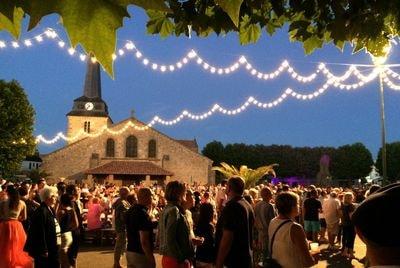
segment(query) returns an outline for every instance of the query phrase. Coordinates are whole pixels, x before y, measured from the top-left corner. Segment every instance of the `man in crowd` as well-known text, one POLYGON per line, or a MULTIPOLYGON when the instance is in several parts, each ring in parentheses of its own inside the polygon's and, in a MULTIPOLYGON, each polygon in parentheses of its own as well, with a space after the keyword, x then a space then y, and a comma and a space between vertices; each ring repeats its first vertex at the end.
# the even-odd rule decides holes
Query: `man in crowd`
POLYGON ((352 216, 352 220, 356 228, 356 232, 367 247, 367 258, 371 267, 400 267, 400 232, 398 220, 393 215, 398 212, 400 201, 400 183, 395 183, 382 188, 369 196, 360 205, 355 211, 352 216))
POLYGON ((72 267, 77 267, 77 257, 79 250, 80 243, 81 237, 84 231, 83 225, 82 212, 83 207, 81 202, 80 199, 80 188, 75 185, 69 184, 71 185, 67 185, 65 190, 67 195, 68 193, 72 198, 73 209, 74 209, 78 219, 78 227, 73 230, 72 231, 72 238, 73 240, 71 245, 67 252, 70 263, 72 267))
POLYGON ((268 230, 270 221, 276 216, 275 207, 269 202, 272 198, 272 191, 267 187, 262 188, 260 193, 262 200, 256 204, 254 208, 255 218, 255 226, 258 232, 258 244, 262 251, 263 255, 263 259, 269 256, 268 243, 269 239, 268 236, 268 230))
POLYGON ((121 268, 120 261, 121 257, 124 253, 126 249, 126 228, 125 221, 126 223, 125 214, 130 207, 130 203, 126 200, 129 194, 129 188, 125 187, 121 187, 119 191, 119 197, 113 205, 115 221, 116 240, 115 244, 114 255, 114 268, 121 268))
POLYGON ((332 190, 330 194, 329 198, 324 201, 323 206, 323 211, 325 218, 327 226, 328 237, 329 245, 328 249, 334 249, 335 239, 339 232, 340 210, 341 205, 339 200, 337 199, 337 195, 336 191, 332 190))
POLYGON ((322 211, 322 207, 321 203, 317 198, 317 190, 315 189, 311 189, 310 193, 310 197, 305 200, 304 202, 302 211, 303 215, 304 223, 304 227, 306 234, 308 240, 311 240, 315 242, 318 242, 318 235, 320 231, 320 226, 319 215, 322 211))
POLYGON ((218 253, 216 263, 216 268, 229 267, 239 267, 243 268, 252 267, 253 262, 252 257, 252 245, 253 239, 252 234, 254 222, 254 213, 250 204, 243 198, 243 194, 245 185, 244 180, 240 177, 232 177, 227 181, 226 193, 229 201, 226 204, 217 223, 216 232, 216 237, 218 253))
POLYGON ((221 186, 218 190, 216 196, 216 201, 217 211, 219 215, 224 207, 227 200, 226 190, 226 186, 227 182, 226 180, 222 180, 221 185, 221 186))
POLYGON ((152 203, 152 191, 148 188, 140 188, 137 195, 137 204, 133 205, 126 213, 126 220, 127 240, 128 240, 126 257, 128 266, 128 268, 152 268, 156 266, 155 259, 153 253, 153 225, 150 217, 148 213, 152 203))

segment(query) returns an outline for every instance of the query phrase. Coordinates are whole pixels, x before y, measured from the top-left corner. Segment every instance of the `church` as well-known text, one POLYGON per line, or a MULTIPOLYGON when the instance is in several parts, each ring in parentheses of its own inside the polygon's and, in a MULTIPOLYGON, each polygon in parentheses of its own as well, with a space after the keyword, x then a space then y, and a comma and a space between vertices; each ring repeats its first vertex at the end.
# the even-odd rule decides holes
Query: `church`
POLYGON ((109 115, 108 107, 101 95, 101 85, 100 66, 97 62, 93 63, 89 58, 87 65, 87 69, 82 96, 74 100, 72 109, 67 115, 67 137, 77 137, 68 141, 66 146, 42 156, 43 163, 40 168, 51 174, 48 179, 55 180, 62 177, 71 181, 87 182, 88 184, 109 182, 120 186, 143 182, 147 184, 156 183, 163 185, 170 180, 179 180, 191 184, 195 182, 201 184, 214 183, 214 173, 212 169, 212 160, 200 154, 196 140, 182 140, 172 138, 152 128, 139 129, 147 125, 133 117, 114 123, 109 115), (137 127, 126 127, 128 123, 137 127))

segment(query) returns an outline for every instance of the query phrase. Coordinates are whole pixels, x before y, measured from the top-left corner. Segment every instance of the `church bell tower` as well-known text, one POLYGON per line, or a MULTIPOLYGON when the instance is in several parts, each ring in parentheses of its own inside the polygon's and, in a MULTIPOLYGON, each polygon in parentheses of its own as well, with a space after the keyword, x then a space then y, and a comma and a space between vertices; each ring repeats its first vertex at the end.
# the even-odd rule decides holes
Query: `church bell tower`
MULTIPOLYGON (((91 57, 88 57, 85 81, 82 96, 74 100, 72 110, 67 114, 68 124, 68 128, 67 133, 68 137, 75 137, 79 132, 96 133, 106 126, 110 126, 112 122, 111 118, 109 117, 107 104, 102 100, 101 93, 101 85, 100 66, 98 62, 92 62, 91 57)), ((85 135, 81 135, 79 138, 69 141, 68 144, 73 143, 85 137, 85 135)))

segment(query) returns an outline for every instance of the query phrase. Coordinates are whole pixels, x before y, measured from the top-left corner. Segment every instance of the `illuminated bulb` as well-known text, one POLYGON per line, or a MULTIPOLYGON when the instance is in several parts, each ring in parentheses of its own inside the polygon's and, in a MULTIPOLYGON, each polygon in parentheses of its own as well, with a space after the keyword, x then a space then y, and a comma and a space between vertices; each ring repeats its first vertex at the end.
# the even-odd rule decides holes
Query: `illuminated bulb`
POLYGON ((160 67, 160 70, 163 72, 165 72, 167 68, 166 69, 166 65, 165 67, 164 65, 160 67))
POLYGON ((252 68, 251 64, 247 63, 246 68, 248 70, 250 70, 252 68))
POLYGON ((5 48, 6 46, 5 42, 4 41, 0 41, 0 48, 5 48))
POLYGON ((79 56, 81 61, 85 61, 86 57, 87 56, 83 54, 79 54, 81 55, 79 56))
POLYGON ((248 102, 253 102, 255 100, 254 97, 252 97, 252 96, 248 98, 248 102))
POLYGON ((32 42, 30 40, 26 40, 25 39, 24 44, 28 47, 32 46, 32 42))
POLYGON ((286 70, 290 73, 294 72, 293 71, 293 68, 291 67, 290 67, 286 70))
POLYGON ((186 57, 182 59, 182 61, 185 65, 186 64, 188 63, 188 59, 186 57))
POLYGON ((341 86, 338 88, 343 89, 345 88, 345 85, 339 85, 341 86))
POLYGON ((182 113, 182 115, 186 116, 187 114, 188 116, 188 111, 184 110, 182 113))
POLYGON ((229 74, 230 73, 230 69, 229 68, 225 68, 227 69, 224 69, 225 74, 229 74))
POLYGON ((301 96, 303 95, 300 94, 296 95, 297 100, 298 99, 301 99, 303 97, 301 96))
POLYGON ((317 91, 322 94, 324 91, 324 90, 325 89, 321 88, 317 91))
POLYGON ((117 55, 113 53, 112 56, 112 60, 115 60, 117 57, 117 55))
POLYGON ((284 67, 288 67, 289 65, 288 61, 286 60, 285 59, 282 63, 283 68, 284 67))
POLYGON ((61 41, 58 42, 59 47, 63 48, 65 46, 65 42, 61 41))
POLYGON ((274 105, 272 103, 268 103, 268 108, 270 108, 274 105))
POLYGON ((259 72, 257 75, 257 78, 261 79, 263 76, 263 74, 259 72))
POLYGON ((319 96, 319 93, 318 92, 314 92, 313 94, 315 97, 319 96))
POLYGON ((129 50, 131 50, 135 48, 134 44, 132 42, 128 42, 127 44, 126 42, 125 48, 129 50))
POLYGON ((145 58, 144 60, 143 58, 143 63, 144 65, 148 65, 149 64, 149 60, 145 58))
POLYGON ((71 47, 68 49, 68 53, 71 55, 73 55, 75 53, 75 49, 71 47))
POLYGON ((206 71, 209 67, 209 64, 205 63, 204 62, 203 67, 206 71))
POLYGON ((279 98, 278 98, 277 102, 278 100, 278 104, 279 103, 283 101, 283 98, 281 97, 279 98))
POLYGON ((306 100, 307 98, 306 94, 305 96, 304 94, 302 97, 303 100, 306 100))
POLYGON ((252 69, 251 72, 252 75, 256 75, 257 73, 258 72, 254 69, 252 69))
POLYGON ((18 48, 19 46, 18 42, 14 41, 13 40, 12 45, 14 48, 18 48))
POLYGON ((262 103, 258 103, 257 106, 261 108, 262 106, 263 108, 263 104, 262 103))
POLYGON ((243 56, 242 55, 239 59, 239 61, 242 65, 243 64, 247 61, 245 57, 243 56))
POLYGON ((193 50, 192 50, 188 53, 188 56, 189 58, 193 58, 197 55, 195 51, 193 50))
POLYGON ((176 64, 178 68, 182 68, 182 66, 183 66, 181 62, 179 62, 176 64))
POLYGON ((40 35, 36 36, 35 38, 38 42, 42 42, 43 41, 43 37, 40 35))
POLYGON ((200 58, 198 58, 196 62, 198 63, 196 64, 200 64, 204 61, 200 58))
POLYGON ((236 66, 231 66, 230 69, 231 72, 235 71, 237 68, 234 67, 236 66))
POLYGON ((279 103, 276 101, 274 101, 273 104, 275 106, 279 103))
POLYGON ((120 56, 124 55, 124 52, 121 48, 120 50, 119 48, 118 53, 120 56))
POLYGON ((291 77, 292 76, 294 78, 298 77, 297 76, 297 74, 296 73, 292 73, 291 77))
POLYGON ((142 57, 142 53, 138 51, 135 53, 135 55, 137 58, 141 58, 142 57))
POLYGON ((223 69, 219 68, 221 69, 218 69, 218 74, 222 74, 223 73, 223 69))
POLYGON ((170 71, 174 71, 175 69, 174 65, 169 65, 169 69, 170 71))
POLYGON ((155 63, 152 64, 152 69, 155 70, 158 68, 158 65, 155 63))
POLYGON ((270 79, 269 78, 269 75, 268 74, 264 74, 263 78, 266 80, 270 79))
POLYGON ((313 97, 313 95, 308 95, 308 99, 311 100, 313 97))
POLYGON ((91 57, 91 61, 93 64, 97 62, 97 59, 95 57, 91 57))

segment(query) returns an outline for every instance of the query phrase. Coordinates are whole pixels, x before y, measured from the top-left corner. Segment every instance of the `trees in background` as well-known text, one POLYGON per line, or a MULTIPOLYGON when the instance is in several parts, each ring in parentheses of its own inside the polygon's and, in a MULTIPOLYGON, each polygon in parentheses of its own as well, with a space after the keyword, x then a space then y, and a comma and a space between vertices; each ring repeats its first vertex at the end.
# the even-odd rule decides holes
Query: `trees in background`
MULTIPOLYGON (((387 144, 386 150, 387 164, 387 177, 389 181, 394 181, 398 179, 400 179, 400 142, 395 142, 387 144)), ((382 170, 382 148, 381 148, 378 153, 377 161, 376 162, 376 166, 378 170, 382 170)))
POLYGON ((29 101, 22 87, 15 80, 8 82, 0 79, 0 174, 6 177, 13 176, 19 171, 22 161, 26 156, 34 153, 35 145, 35 140, 33 136, 34 110, 29 101))
POLYGON ((371 154, 367 148, 361 143, 357 143, 349 145, 345 145, 338 148, 330 147, 294 147, 287 145, 247 145, 242 143, 238 144, 228 144, 224 146, 221 142, 214 141, 207 144, 203 149, 202 153, 214 161, 214 166, 219 166, 223 161, 237 167, 245 165, 252 169, 275 163, 280 164, 275 169, 278 177, 291 177, 293 176, 311 179, 315 178, 319 170, 319 163, 321 156, 325 154, 330 157, 330 169, 333 179, 342 180, 346 180, 350 179, 355 180, 367 176, 370 171, 373 164, 373 159, 371 154))

